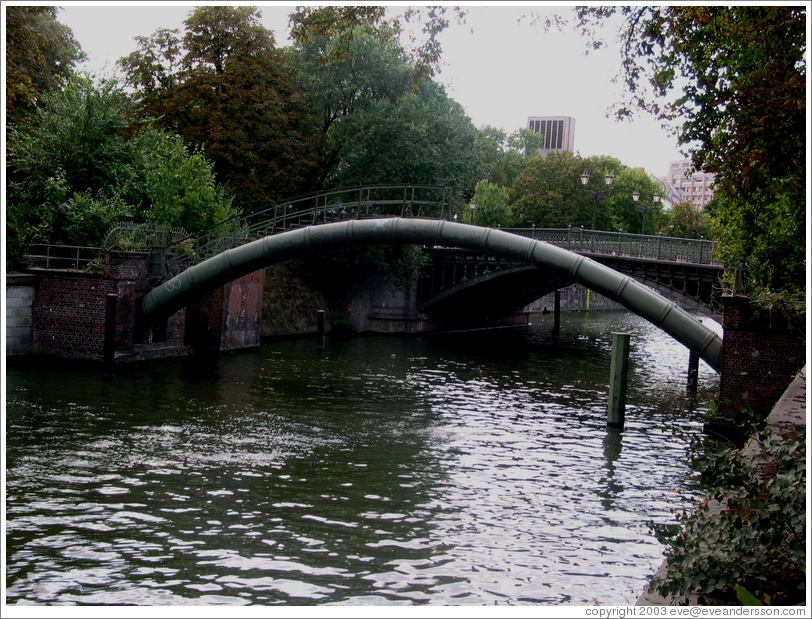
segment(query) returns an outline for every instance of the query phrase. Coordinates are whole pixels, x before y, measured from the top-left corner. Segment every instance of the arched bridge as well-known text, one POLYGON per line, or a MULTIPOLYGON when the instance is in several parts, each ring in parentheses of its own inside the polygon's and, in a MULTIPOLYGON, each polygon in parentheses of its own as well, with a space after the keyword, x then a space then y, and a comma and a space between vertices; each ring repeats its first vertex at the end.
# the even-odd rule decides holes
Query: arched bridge
POLYGON ((501 257, 526 267, 536 268, 562 280, 577 282, 622 304, 670 334, 718 371, 720 366, 721 338, 685 311, 633 278, 586 256, 527 235, 449 221, 450 190, 445 187, 398 186, 361 187, 309 195, 224 224, 195 240, 187 239, 165 247, 153 248, 151 277, 160 283, 142 298, 140 310, 143 316, 173 313, 204 292, 214 289, 233 279, 268 265, 299 257, 311 250, 389 244, 409 244, 463 249, 481 255, 501 257), (382 193, 384 198, 371 197, 373 191, 382 193))

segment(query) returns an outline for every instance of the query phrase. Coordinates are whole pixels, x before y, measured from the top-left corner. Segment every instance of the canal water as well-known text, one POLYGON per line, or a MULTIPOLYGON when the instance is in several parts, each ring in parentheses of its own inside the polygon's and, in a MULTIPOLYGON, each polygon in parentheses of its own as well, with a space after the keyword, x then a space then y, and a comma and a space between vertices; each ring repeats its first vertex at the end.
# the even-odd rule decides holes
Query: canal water
POLYGON ((8 604, 265 605, 412 605, 634 604, 664 552, 652 534, 650 523, 673 523, 683 500, 699 490, 686 461, 689 439, 698 433, 719 378, 702 362, 698 395, 685 393, 688 350, 643 320, 625 312, 563 314, 561 333, 551 334, 552 316, 539 316, 533 327, 407 337, 388 336, 328 337, 326 351, 317 353, 313 338, 265 342, 259 350, 202 362, 186 358, 118 369, 114 382, 104 383, 95 369, 66 367, 8 368, 6 391, 6 583, 8 604), (632 333, 626 427, 622 434, 605 429, 612 331, 632 333))

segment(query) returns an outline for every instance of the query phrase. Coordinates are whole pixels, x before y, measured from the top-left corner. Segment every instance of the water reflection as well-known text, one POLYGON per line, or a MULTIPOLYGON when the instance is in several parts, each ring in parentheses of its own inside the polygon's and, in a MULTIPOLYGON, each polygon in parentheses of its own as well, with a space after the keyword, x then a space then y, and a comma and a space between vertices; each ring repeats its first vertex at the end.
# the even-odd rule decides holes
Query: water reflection
POLYGON ((615 463, 621 455, 623 437, 622 433, 616 429, 607 429, 603 442, 603 451, 605 462, 605 475, 602 481, 606 486, 603 496, 605 497, 602 503, 603 509, 608 512, 613 510, 614 503, 614 499, 622 493, 624 489, 622 484, 617 482, 615 478, 615 463))
MULTIPOLYGON (((330 338, 326 352, 316 355, 312 341, 296 340, 266 344, 258 351, 201 363, 188 359, 120 370, 113 384, 72 369, 10 370, 7 377, 7 596, 11 603, 198 604, 493 604, 628 603, 662 558, 645 522, 672 522, 680 491, 691 493, 683 458, 689 433, 700 430, 703 403, 684 394, 687 351, 635 317, 623 314, 566 317, 556 338, 547 327, 410 338, 390 337, 330 338), (606 433, 606 386, 612 330, 632 330, 631 380, 625 432, 606 433)), ((714 374, 702 366, 701 375, 706 396, 714 389, 714 374)))

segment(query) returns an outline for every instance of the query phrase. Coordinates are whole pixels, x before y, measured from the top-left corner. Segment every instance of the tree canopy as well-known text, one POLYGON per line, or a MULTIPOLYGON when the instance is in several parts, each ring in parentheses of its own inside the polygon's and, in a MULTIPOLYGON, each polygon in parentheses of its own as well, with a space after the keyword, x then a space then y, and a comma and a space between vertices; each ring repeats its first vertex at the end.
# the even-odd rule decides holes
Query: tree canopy
POLYGON ((476 172, 476 130, 460 105, 448 97, 441 85, 431 80, 412 81, 412 65, 397 39, 381 37, 379 30, 356 24, 351 40, 344 40, 340 34, 329 36, 312 36, 294 45, 290 53, 294 67, 294 79, 304 93, 310 106, 318 111, 323 138, 321 187, 370 183, 410 182, 474 187, 476 172))
POLYGON ((34 113, 16 125, 9 135, 7 202, 7 238, 10 263, 18 262, 24 242, 99 246, 105 233, 114 222, 126 219, 183 227, 191 233, 232 216, 231 199, 222 187, 216 184, 212 166, 199 152, 190 152, 179 136, 148 126, 133 131, 134 105, 116 82, 111 80, 95 84, 89 77, 72 77, 62 90, 42 95, 34 113))
POLYGON ((75 40, 71 30, 56 20, 57 6, 6 6, 6 105, 7 123, 19 122, 26 111, 30 111, 43 94, 56 91, 72 73, 74 65, 84 57, 81 47, 75 40))
POLYGON ((782 290, 790 294, 805 291, 806 142, 806 6, 723 6, 683 6, 583 7, 578 9, 578 26, 588 37, 591 48, 603 45, 598 26, 609 19, 621 18, 619 32, 622 43, 622 77, 627 85, 628 99, 617 106, 618 117, 629 116, 635 108, 646 110, 670 125, 681 143, 690 149, 695 167, 716 174, 715 194, 719 204, 713 230, 721 242, 720 254, 731 271, 738 265, 744 265, 746 289, 755 294, 782 290))
POLYGON ((260 11, 254 7, 207 6, 195 8, 185 22, 185 34, 161 29, 151 37, 138 39, 138 50, 120 60, 129 84, 138 90, 145 113, 159 119, 163 126, 182 135, 188 144, 201 149, 213 164, 218 180, 228 185, 241 209, 248 209, 310 190, 317 174, 318 121, 292 82, 286 56, 276 48, 272 33, 260 24, 260 11))
MULTIPOLYGON (((605 190, 604 177, 607 171, 617 176, 621 169, 621 162, 610 157, 593 157, 585 159, 567 151, 551 152, 544 158, 537 157, 530 160, 518 177, 514 180, 511 191, 511 204, 514 215, 514 225, 522 227, 543 227, 564 228, 568 226, 591 228, 594 200, 585 193, 580 176, 585 170, 591 177, 589 189, 599 191, 605 190)), ((615 218, 610 202, 606 197, 597 202, 596 230, 616 230, 615 218)), ((615 190, 611 188, 608 195, 612 195, 615 190)))

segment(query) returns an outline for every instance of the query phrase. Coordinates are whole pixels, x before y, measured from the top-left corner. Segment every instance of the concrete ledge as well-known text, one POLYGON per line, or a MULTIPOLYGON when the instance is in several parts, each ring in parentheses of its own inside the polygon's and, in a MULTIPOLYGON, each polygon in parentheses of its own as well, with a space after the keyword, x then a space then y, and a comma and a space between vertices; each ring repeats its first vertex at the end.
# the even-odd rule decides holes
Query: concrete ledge
POLYGON ((19 286, 36 286, 38 278, 38 276, 34 274, 13 273, 9 274, 6 274, 6 287, 19 286))

